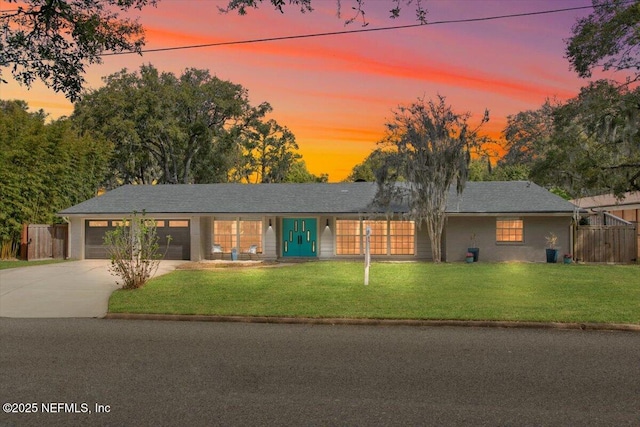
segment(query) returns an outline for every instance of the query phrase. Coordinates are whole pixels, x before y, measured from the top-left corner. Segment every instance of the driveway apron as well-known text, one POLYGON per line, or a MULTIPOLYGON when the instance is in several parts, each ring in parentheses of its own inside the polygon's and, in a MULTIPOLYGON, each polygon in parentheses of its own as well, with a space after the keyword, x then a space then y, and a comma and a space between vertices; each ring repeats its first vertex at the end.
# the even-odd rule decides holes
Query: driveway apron
MULTIPOLYGON (((82 260, 55 264, 0 270, 0 317, 43 318, 74 317, 103 317, 107 314, 109 296, 118 288, 115 283, 115 277, 108 272, 109 260, 82 260)), ((156 276, 173 270, 178 265, 185 262, 162 261, 156 276)))

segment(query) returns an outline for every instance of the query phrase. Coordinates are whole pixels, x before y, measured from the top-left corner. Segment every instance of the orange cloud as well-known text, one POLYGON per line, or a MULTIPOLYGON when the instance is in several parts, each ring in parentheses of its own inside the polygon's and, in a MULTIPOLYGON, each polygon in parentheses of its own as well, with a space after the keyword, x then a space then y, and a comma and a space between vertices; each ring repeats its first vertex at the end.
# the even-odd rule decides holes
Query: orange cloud
POLYGON ((296 125, 297 136, 298 134, 300 139, 306 139, 317 138, 319 136, 328 141, 348 141, 351 143, 365 143, 369 144, 377 142, 382 138, 383 134, 381 130, 361 128, 345 128, 329 126, 330 127, 307 125, 296 125))
POLYGON ((448 85, 515 97, 529 100, 532 96, 545 97, 554 94, 562 98, 568 98, 575 95, 573 91, 523 80, 513 79, 501 74, 495 75, 480 72, 476 69, 456 67, 442 63, 435 63, 428 64, 416 62, 410 64, 391 61, 387 58, 383 61, 357 53, 348 49, 352 45, 346 44, 347 48, 329 47, 312 43, 296 46, 296 41, 274 43, 270 42, 229 46, 226 48, 264 56, 258 59, 254 57, 252 61, 258 61, 264 66, 282 67, 282 57, 295 58, 294 62, 287 66, 317 72, 328 72, 332 71, 356 73, 363 76, 370 75, 386 77, 392 79, 408 79, 426 82, 442 83, 448 85), (272 57, 272 61, 266 62, 264 57, 272 57))
POLYGON ((198 45, 223 42, 224 40, 210 36, 203 35, 157 27, 145 27, 145 37, 147 41, 145 49, 152 49, 168 47, 198 45))

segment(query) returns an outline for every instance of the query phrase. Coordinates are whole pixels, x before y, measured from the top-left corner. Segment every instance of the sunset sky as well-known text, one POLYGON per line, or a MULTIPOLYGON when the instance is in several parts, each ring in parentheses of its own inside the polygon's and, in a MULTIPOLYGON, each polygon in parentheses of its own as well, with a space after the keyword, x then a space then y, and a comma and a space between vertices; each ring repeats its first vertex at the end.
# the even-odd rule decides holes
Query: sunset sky
MULTIPOLYGON (((88 87, 102 87, 101 77, 123 69, 135 70, 149 62, 160 70, 179 74, 186 68, 205 68, 220 78, 244 85, 254 106, 266 100, 275 108, 271 116, 294 133, 307 166, 314 174, 329 173, 330 181, 340 181, 375 148, 394 107, 410 103, 423 96, 430 98, 443 94, 456 111, 473 113, 472 121, 479 121, 486 107, 492 119, 483 129, 498 138, 508 115, 539 107, 549 96, 564 99, 574 96, 587 83, 570 70, 564 55, 565 42, 577 17, 588 16, 590 9, 552 14, 469 23, 430 25, 407 29, 152 53, 106 57, 103 64, 91 66, 86 77, 88 87)), ((360 29, 358 22, 343 26, 351 5, 350 0, 342 0, 343 18, 337 18, 335 0, 313 0, 314 12, 301 14, 295 6, 287 7, 282 15, 266 3, 244 16, 218 13, 218 7, 226 4, 225 0, 161 0, 157 6, 133 11, 146 29, 147 49, 360 29)), ((590 5, 592 0, 426 0, 429 22, 512 14, 590 5)), ((71 114, 73 106, 63 97, 38 84, 29 90, 14 83, 7 69, 2 71, 9 85, 0 85, 1 99, 25 99, 33 110, 42 109, 54 118, 71 114)), ((368 28, 416 24, 413 6, 405 6, 399 19, 388 19, 391 0, 366 0, 368 28)), ((5 2, 0 1, 0 9, 9 8, 5 2)))

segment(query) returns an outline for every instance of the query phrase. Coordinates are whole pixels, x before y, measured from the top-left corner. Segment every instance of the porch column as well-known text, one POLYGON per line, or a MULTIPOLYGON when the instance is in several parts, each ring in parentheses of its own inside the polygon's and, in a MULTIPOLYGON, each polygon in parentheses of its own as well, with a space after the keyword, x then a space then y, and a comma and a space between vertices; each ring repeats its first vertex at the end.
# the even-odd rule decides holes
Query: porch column
POLYGON ((198 261, 202 260, 202 247, 200 227, 200 217, 190 217, 190 261, 198 261))

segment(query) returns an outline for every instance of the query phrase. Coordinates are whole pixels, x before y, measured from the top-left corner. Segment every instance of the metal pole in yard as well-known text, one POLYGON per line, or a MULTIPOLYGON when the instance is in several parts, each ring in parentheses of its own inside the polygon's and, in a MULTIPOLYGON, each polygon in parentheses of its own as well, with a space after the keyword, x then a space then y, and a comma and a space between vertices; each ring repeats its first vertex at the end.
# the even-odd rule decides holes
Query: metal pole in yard
POLYGON ((366 227, 365 250, 365 262, 364 285, 368 287, 369 281, 370 256, 370 247, 371 227, 369 226, 366 227))

